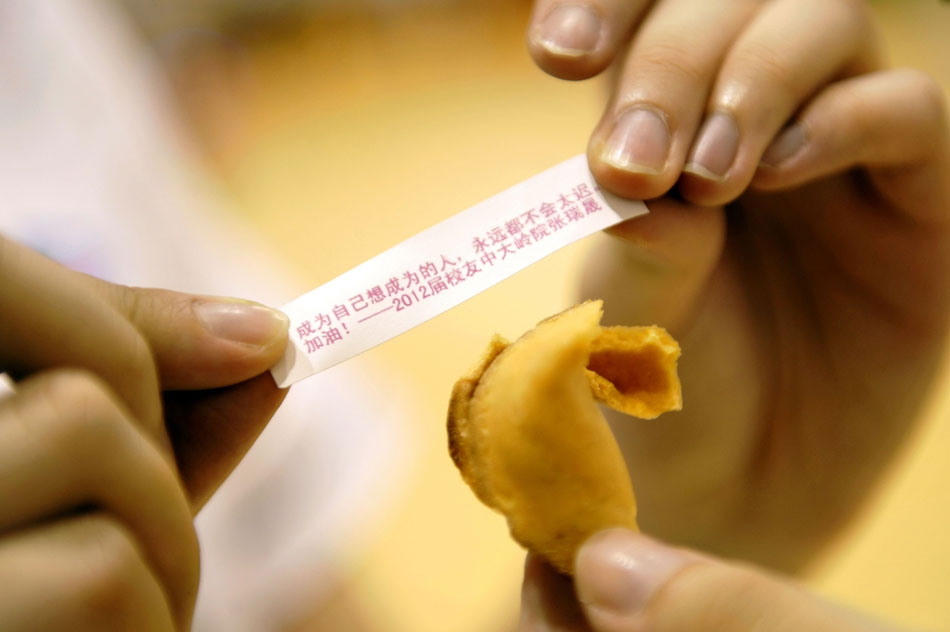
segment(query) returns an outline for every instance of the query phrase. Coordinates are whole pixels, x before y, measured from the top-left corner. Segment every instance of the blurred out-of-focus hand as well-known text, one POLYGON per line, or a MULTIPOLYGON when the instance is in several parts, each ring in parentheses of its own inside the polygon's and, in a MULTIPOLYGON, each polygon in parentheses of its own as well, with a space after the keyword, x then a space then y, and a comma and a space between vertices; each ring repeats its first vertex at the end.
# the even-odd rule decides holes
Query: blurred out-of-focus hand
POLYGON ((0 237, 0 368, 15 378, 15 391, 0 400, 0 586, 0 618, 4 630, 158 630, 189 629, 198 583, 198 549, 191 517, 244 454, 285 396, 266 371, 282 355, 287 339, 287 318, 278 312, 251 302, 113 285, 63 268, 13 241, 0 237))
POLYGON ((862 0, 795 0, 708 2, 701 0, 537 0, 528 35, 530 52, 544 71, 573 80, 598 74, 613 61, 617 70, 612 96, 587 149, 591 168, 602 185, 622 195, 649 200, 650 215, 619 226, 593 256, 585 274, 584 296, 604 298, 607 322, 666 325, 682 344, 683 411, 650 423, 613 419, 637 492, 644 531, 672 541, 786 570, 797 570, 823 548, 856 511, 914 425, 940 363, 950 317, 950 146, 944 93, 932 79, 912 69, 885 69, 872 17, 862 0))

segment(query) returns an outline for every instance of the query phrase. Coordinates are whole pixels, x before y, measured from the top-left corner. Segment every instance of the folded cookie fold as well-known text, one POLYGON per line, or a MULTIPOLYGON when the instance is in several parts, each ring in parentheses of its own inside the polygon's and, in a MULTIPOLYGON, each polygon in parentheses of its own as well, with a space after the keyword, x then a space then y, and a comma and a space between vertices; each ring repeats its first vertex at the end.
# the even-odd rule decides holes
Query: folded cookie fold
POLYGON ((496 334, 478 363, 454 385, 448 413, 449 449, 453 460, 479 499, 506 516, 513 539, 542 556, 562 572, 571 573, 576 549, 595 532, 616 525, 636 530, 636 503, 624 460, 597 402, 645 419, 681 407, 680 384, 675 370, 680 346, 659 327, 601 327, 602 302, 591 300, 543 321, 512 344, 496 334))

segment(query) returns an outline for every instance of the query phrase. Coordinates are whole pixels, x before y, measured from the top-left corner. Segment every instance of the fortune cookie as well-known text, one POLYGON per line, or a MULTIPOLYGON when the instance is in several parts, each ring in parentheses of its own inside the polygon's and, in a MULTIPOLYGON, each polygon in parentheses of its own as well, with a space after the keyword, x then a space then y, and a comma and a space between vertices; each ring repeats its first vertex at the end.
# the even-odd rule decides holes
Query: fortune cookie
POLYGON ((636 529, 636 505, 633 490, 621 452, 597 402, 644 420, 681 407, 681 389, 675 366, 680 353, 678 343, 660 327, 601 327, 602 301, 589 301, 547 319, 511 344, 496 333, 479 362, 454 384, 448 412, 449 453, 465 480, 482 502, 506 516, 513 539, 543 557, 562 573, 572 574, 576 550, 590 536, 603 529, 616 526, 636 529))

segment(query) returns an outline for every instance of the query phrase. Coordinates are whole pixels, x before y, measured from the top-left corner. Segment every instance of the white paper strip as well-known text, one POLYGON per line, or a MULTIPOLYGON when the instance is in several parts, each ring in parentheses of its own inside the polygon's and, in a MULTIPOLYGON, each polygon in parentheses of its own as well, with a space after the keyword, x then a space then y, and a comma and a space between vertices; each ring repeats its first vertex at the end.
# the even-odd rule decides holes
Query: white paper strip
POLYGON ((429 228, 286 305, 282 309, 289 316, 291 345, 271 373, 282 388, 348 359, 402 333, 455 306, 561 248, 592 233, 648 211, 642 202, 626 200, 599 190, 589 172, 585 155, 576 156, 429 228))

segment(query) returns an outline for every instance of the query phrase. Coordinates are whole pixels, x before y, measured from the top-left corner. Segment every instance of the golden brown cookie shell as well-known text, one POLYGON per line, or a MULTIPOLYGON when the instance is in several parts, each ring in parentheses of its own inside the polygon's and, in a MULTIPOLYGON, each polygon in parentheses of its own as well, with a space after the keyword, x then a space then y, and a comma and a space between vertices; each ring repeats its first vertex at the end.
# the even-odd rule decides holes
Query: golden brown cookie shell
POLYGON ((513 539, 544 557, 562 572, 571 573, 576 549, 595 532, 614 526, 636 529, 636 504, 623 457, 597 404, 599 400, 626 412, 635 410, 645 416, 655 416, 663 406, 679 407, 679 383, 674 371, 678 347, 665 331, 654 328, 602 328, 599 324, 602 313, 600 301, 589 301, 548 319, 511 344, 496 335, 479 361, 454 387, 448 414, 449 450, 463 477, 482 502, 506 515, 513 539), (587 368, 593 352, 598 353, 596 365, 618 384, 587 368))

